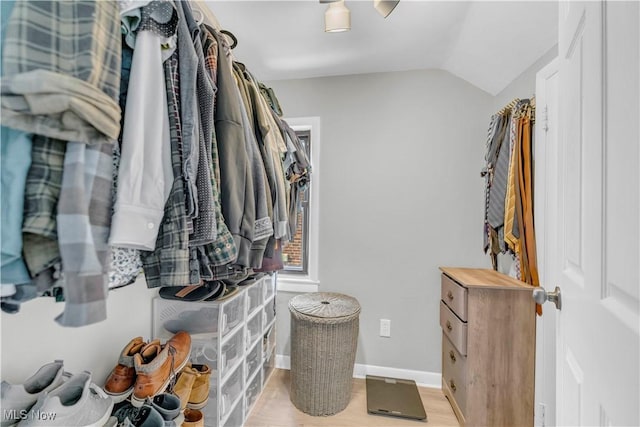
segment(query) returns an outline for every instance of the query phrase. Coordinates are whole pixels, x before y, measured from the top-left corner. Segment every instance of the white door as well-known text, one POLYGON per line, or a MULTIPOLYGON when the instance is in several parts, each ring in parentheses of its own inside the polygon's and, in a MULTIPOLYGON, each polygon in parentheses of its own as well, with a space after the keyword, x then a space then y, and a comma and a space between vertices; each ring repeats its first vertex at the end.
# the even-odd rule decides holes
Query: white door
MULTIPOLYGON (((557 313, 557 425, 568 425, 640 425, 640 351, 639 325, 640 241, 639 122, 640 38, 638 30, 640 19, 639 2, 564 2, 560 4, 559 25, 560 91, 558 206, 558 262, 550 281, 544 284, 547 289, 560 286, 562 294, 562 310, 557 313)), ((552 310, 553 306, 547 302, 543 309, 552 310)))
MULTIPOLYGON (((556 58, 536 74, 536 116, 534 153, 535 177, 534 210, 537 251, 540 280, 542 284, 552 284, 550 278, 553 260, 557 259, 556 249, 557 223, 555 213, 551 214, 551 209, 556 209, 558 173, 558 101, 559 79, 559 60, 556 58)), ((544 306, 544 316, 537 317, 536 330, 535 405, 535 425, 541 427, 555 424, 556 378, 555 372, 556 360, 556 310, 551 306, 544 306)))

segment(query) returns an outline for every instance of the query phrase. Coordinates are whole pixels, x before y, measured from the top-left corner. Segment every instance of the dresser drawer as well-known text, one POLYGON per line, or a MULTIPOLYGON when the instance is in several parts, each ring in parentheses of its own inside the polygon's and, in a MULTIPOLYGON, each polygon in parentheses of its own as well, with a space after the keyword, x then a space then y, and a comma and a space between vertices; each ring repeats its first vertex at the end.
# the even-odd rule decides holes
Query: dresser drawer
POLYGON ((467 321, 467 289, 456 282, 443 273, 441 276, 441 298, 456 315, 465 322, 467 321))
POLYGON ((467 324, 458 318, 442 300, 440 303, 440 324, 444 333, 451 341, 458 351, 464 356, 466 356, 467 346, 467 324))
POLYGON ((443 333, 442 344, 442 349, 443 353, 442 358, 442 369, 443 381, 447 386, 451 395, 455 400, 460 411, 465 415, 467 394, 466 386, 467 376, 466 357, 462 356, 448 338, 443 333))

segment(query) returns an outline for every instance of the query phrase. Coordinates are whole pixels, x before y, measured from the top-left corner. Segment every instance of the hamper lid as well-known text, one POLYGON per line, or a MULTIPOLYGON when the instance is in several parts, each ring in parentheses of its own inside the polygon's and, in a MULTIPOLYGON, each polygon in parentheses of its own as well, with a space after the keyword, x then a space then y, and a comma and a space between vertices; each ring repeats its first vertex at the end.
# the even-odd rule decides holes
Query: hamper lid
POLYGON ((322 292, 309 293, 298 295, 292 298, 289 303, 289 308, 305 315, 322 318, 337 318, 351 316, 360 312, 360 304, 356 299, 350 296, 338 293, 322 292))

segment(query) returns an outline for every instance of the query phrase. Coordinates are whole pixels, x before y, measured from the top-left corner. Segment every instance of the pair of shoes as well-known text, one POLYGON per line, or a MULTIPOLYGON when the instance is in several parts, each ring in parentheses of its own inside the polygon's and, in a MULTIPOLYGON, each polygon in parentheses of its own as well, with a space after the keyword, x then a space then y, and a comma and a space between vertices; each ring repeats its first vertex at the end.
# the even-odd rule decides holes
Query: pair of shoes
POLYGON ((48 363, 39 368, 36 372, 26 379, 23 384, 18 384, 14 385, 4 381, 0 384, 0 406, 2 409, 2 417, 0 423, 1 427, 11 426, 19 422, 28 412, 37 401, 39 396, 45 392, 51 391, 60 386, 65 380, 63 365, 63 361, 59 360, 55 360, 54 362, 48 363))
POLYGON ((148 342, 144 342, 141 337, 136 337, 127 344, 121 353, 117 364, 113 369, 107 379, 104 390, 117 402, 124 401, 132 392, 131 403, 137 408, 141 407, 147 398, 151 398, 163 392, 181 369, 187 364, 190 353, 191 345, 191 338, 189 332, 179 331, 163 345, 158 339, 148 342))
POLYGON ((215 294, 218 293, 221 285, 218 281, 207 281, 200 285, 180 286, 174 286, 162 287, 159 292, 159 296, 164 299, 192 302, 203 301, 215 294))
POLYGON ((181 409, 200 409, 206 407, 209 396, 211 370, 209 366, 204 364, 189 364, 184 367, 180 373, 172 392, 179 397, 181 404, 181 409))
POLYGON ((114 404, 112 399, 99 387, 91 381, 91 372, 84 372, 73 375, 56 388, 41 393, 36 402, 28 411, 20 413, 20 422, 16 425, 20 427, 78 427, 101 426, 105 425, 109 419, 114 404))
POLYGON ((141 407, 147 398, 152 398, 157 395, 164 392, 167 387, 184 367, 188 363, 191 349, 191 339, 190 334, 184 331, 179 331, 161 347, 159 340, 152 341, 134 355, 134 365, 136 376, 133 393, 131 399, 132 404, 137 407, 141 407))
POLYGON ((105 392, 112 397, 116 404, 126 399, 132 392, 136 377, 134 363, 134 355, 138 353, 148 344, 140 337, 136 337, 129 342, 124 348, 119 356, 118 363, 113 369, 107 379, 104 388, 105 392))

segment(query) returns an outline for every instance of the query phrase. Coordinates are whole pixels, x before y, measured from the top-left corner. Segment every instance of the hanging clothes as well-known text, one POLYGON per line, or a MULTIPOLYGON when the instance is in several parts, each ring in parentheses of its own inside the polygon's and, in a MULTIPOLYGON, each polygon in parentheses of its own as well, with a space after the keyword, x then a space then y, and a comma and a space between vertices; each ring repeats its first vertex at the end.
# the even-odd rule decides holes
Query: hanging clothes
POLYGON ((121 112, 117 102, 120 76, 120 25, 118 3, 109 1, 75 1, 59 2, 18 0, 14 6, 4 40, 3 63, 3 75, 1 87, 2 121, 5 126, 62 140, 90 143, 113 143, 119 134, 121 112))
POLYGON ((216 280, 232 286, 258 271, 275 271, 283 268, 282 249, 295 232, 300 193, 308 186, 312 167, 299 140, 282 117, 282 110, 274 91, 257 80, 244 65, 235 60, 225 34, 207 23, 195 21, 190 2, 169 0, 106 2, 74 0, 52 9, 51 3, 18 1, 8 21, 8 36, 15 46, 3 52, 2 111, 3 192, 11 184, 11 213, 2 204, 3 226, 10 225, 11 236, 3 234, 2 273, 11 280, 0 288, 1 309, 15 313, 24 301, 46 295, 65 302, 63 313, 55 319, 63 326, 82 326, 106 319, 107 290, 132 284, 142 272, 149 288, 161 287, 178 292, 186 288, 219 287, 216 280), (33 35, 30 29, 36 16, 54 21, 67 19, 81 25, 51 26, 50 34, 33 35), (51 53, 48 58, 34 56, 34 49, 51 53), (75 63, 67 58, 93 58, 97 60, 75 63), (4 165, 7 154, 19 161, 4 165), (32 102, 36 96, 45 101, 41 107, 32 102))
MULTIPOLYGON (((533 208, 533 164, 532 160, 533 146, 533 128, 535 113, 535 100, 522 100, 516 99, 492 117, 489 125, 485 159, 486 165, 482 173, 485 178, 485 204, 484 251, 490 253, 494 269, 498 269, 497 260, 498 253, 510 253, 514 260, 514 271, 517 278, 534 286, 540 286, 537 268, 533 208)), ((541 313, 540 305, 537 312, 541 313)))
POLYGON ((123 20, 128 21, 131 14, 140 17, 135 26, 129 24, 136 37, 128 37, 133 53, 127 93, 127 105, 122 133, 121 151, 122 155, 118 172, 118 191, 114 210, 111 235, 109 243, 114 246, 151 251, 155 248, 159 227, 163 217, 164 207, 170 193, 173 181, 170 144, 168 111, 163 63, 175 49, 174 37, 178 18, 172 3, 155 1, 139 9, 136 4, 121 3, 123 20), (152 97, 159 97, 159 102, 148 102, 152 97))

